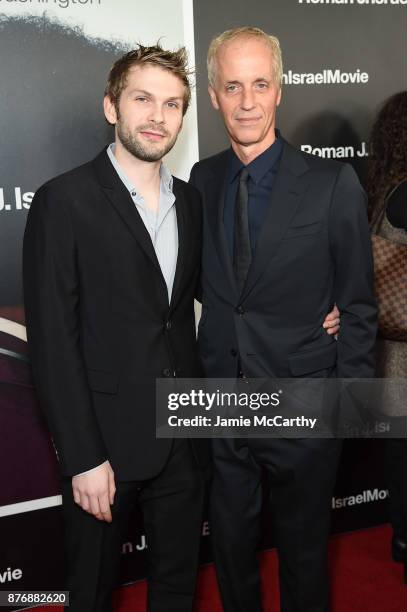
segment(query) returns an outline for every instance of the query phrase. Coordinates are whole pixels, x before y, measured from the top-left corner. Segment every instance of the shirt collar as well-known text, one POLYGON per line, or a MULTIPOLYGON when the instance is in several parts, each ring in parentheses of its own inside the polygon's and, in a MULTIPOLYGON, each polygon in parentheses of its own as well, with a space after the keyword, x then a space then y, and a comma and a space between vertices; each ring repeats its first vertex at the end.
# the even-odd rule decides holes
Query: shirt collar
POLYGON ((173 189, 173 178, 166 165, 162 162, 160 168, 160 176, 162 184, 167 192, 172 193, 173 189))
MULTIPOLYGON (((283 146, 280 131, 275 129, 276 138, 272 145, 257 157, 249 164, 245 167, 248 169, 250 178, 257 184, 262 180, 269 170, 273 169, 280 158, 283 146)), ((244 165, 231 148, 229 168, 229 178, 230 182, 233 182, 244 166, 244 165)))
MULTIPOLYGON (((119 164, 115 156, 115 143, 111 143, 107 149, 107 154, 120 179, 121 179, 126 188, 130 193, 137 192, 137 188, 130 180, 119 164)), ((161 185, 166 193, 172 193, 173 187, 173 178, 171 174, 165 165, 162 162, 160 168, 160 173, 161 185)))

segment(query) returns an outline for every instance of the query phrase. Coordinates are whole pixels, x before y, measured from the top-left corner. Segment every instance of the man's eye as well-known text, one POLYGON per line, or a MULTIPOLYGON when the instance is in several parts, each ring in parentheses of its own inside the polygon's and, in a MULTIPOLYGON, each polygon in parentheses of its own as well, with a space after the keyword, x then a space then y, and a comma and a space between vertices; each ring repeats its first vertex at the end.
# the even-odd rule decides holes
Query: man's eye
POLYGON ((226 86, 226 90, 229 92, 233 92, 236 91, 237 87, 238 86, 234 85, 231 84, 226 86))
POLYGON ((178 104, 179 103, 173 102, 169 102, 167 103, 168 107, 177 109, 179 107, 178 104))
POLYGON ((138 96, 137 98, 136 96, 136 101, 141 102, 147 102, 148 99, 147 98, 142 96, 138 96))
POLYGON ((268 84, 264 82, 262 84, 262 82, 257 84, 257 88, 262 89, 266 89, 268 86, 268 84))

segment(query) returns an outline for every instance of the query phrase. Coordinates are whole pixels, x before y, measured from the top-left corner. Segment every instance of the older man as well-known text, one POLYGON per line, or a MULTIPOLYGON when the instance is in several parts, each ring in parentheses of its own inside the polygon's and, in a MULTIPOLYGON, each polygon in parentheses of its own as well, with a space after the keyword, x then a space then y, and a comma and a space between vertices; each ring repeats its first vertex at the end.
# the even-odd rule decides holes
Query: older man
MULTIPOLYGON (((199 332, 199 346, 207 377, 370 377, 373 373, 373 350, 376 333, 376 309, 372 289, 372 265, 365 196, 353 169, 348 165, 303 154, 291 146, 275 128, 277 108, 281 99, 282 59, 278 40, 257 28, 245 27, 224 32, 212 41, 208 55, 209 92, 214 109, 220 110, 232 147, 193 166, 191 181, 200 191, 204 206, 204 236, 202 270, 202 316, 199 332), (322 327, 326 313, 335 302, 341 313, 341 330, 337 343, 322 327)), ((279 552, 281 612, 326 612, 328 608, 327 544, 329 530, 330 502, 340 450, 339 441, 312 439, 248 439, 244 440, 215 440, 211 514, 215 559, 225 612, 261 612, 262 606, 256 547, 259 540, 263 469, 270 480, 275 535, 279 552)))

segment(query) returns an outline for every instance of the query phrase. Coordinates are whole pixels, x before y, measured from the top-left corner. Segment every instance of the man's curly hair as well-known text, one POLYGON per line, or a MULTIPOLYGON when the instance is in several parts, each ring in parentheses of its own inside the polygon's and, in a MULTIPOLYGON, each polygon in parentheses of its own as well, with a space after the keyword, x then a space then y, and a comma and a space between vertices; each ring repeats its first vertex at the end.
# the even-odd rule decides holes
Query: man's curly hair
POLYGON ((402 180, 407 178, 407 91, 402 91, 392 96, 385 102, 374 120, 371 130, 369 144, 369 155, 367 179, 367 191, 369 198, 369 206, 370 218, 374 217, 377 211, 390 191, 402 180))

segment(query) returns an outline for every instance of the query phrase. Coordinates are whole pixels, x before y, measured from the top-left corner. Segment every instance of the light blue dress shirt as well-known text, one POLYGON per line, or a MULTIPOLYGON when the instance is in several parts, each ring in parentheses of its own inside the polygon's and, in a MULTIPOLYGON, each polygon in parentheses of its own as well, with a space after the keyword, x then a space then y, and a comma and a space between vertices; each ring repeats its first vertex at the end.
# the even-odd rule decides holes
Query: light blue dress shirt
POLYGON ((108 146, 107 153, 109 158, 118 175, 128 191, 150 236, 167 288, 169 303, 171 299, 178 253, 178 233, 175 203, 175 196, 173 192, 173 178, 165 165, 161 162, 160 173, 160 193, 157 213, 148 208, 142 196, 138 191, 136 186, 129 179, 119 164, 114 154, 115 144, 113 143, 108 146))

